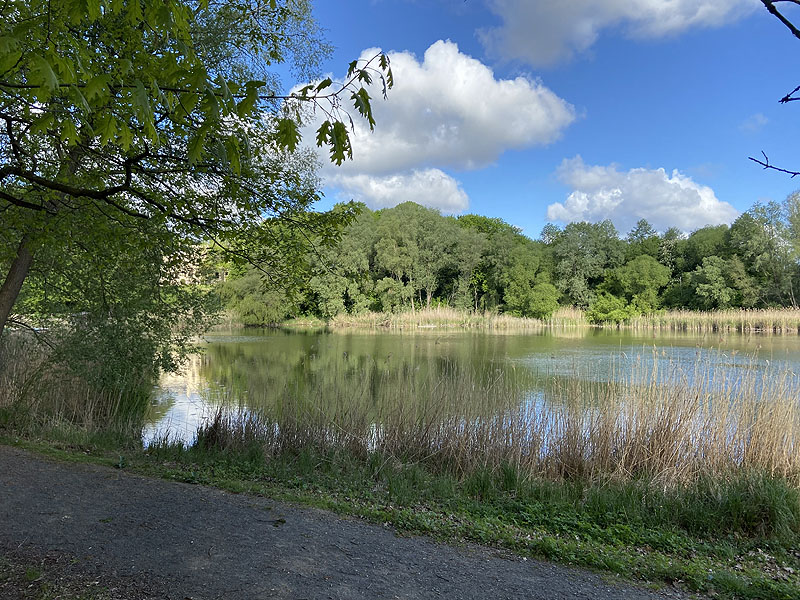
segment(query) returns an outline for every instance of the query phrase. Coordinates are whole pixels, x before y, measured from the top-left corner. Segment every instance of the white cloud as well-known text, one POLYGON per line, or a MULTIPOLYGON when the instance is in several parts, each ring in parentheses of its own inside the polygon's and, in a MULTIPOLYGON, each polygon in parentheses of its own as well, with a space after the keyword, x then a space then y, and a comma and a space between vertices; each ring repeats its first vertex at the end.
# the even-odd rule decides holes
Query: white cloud
POLYGON ((340 174, 333 177, 329 182, 339 188, 348 197, 358 201, 363 201, 375 209, 391 207, 406 201, 412 201, 422 205, 438 209, 445 213, 456 214, 463 212, 468 208, 469 202, 467 195, 455 179, 438 169, 423 169, 406 173, 383 176, 376 176, 365 174, 350 175, 340 174))
POLYGON ((573 0, 565 2, 549 2, 541 0, 489 0, 490 9, 500 17, 502 25, 481 32, 482 41, 492 55, 506 59, 521 59, 533 65, 549 65, 586 50, 593 45, 604 29, 620 27, 631 37, 652 38, 677 34, 694 27, 718 27, 739 19, 761 5, 757 0, 573 0))
MULTIPOLYGON (((537 80, 529 78, 497 79, 490 68, 479 61, 460 52, 457 45, 449 41, 438 41, 429 47, 421 61, 410 52, 394 52, 389 54, 395 82, 387 101, 383 100, 378 85, 371 91, 373 111, 377 125, 372 133, 363 120, 355 119, 355 131, 351 134, 354 158, 339 167, 324 167, 322 175, 329 183, 349 177, 362 176, 357 187, 368 204, 376 206, 383 201, 378 192, 386 189, 386 182, 395 176, 407 181, 420 181, 420 173, 447 168, 461 170, 478 169, 492 164, 507 150, 546 145, 558 139, 564 130, 576 117, 574 108, 537 80), (363 176, 375 177, 375 181, 367 185, 363 176)), ((304 138, 312 140, 318 121, 307 126, 304 138)), ((378 52, 373 49, 362 52, 362 58, 369 58, 378 52)))
POLYGON ((565 201, 548 205, 547 216, 549 220, 562 222, 612 220, 621 232, 626 232, 640 219, 645 218, 657 229, 662 231, 673 225, 684 231, 691 231, 709 224, 729 223, 739 215, 738 211, 728 203, 718 200, 712 188, 698 184, 675 169, 670 176, 663 168, 655 169, 634 168, 624 173, 615 166, 591 166, 584 163, 581 156, 563 161, 557 172, 560 179, 573 189, 565 201))
POLYGON ((744 120, 739 126, 740 130, 747 133, 757 133, 769 123, 769 119, 761 113, 756 113, 744 120))

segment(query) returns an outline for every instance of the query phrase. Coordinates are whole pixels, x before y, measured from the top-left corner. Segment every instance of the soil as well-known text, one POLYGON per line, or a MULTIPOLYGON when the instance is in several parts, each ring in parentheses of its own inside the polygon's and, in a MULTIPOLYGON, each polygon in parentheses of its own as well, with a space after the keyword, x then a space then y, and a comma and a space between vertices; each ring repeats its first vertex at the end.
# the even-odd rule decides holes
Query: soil
POLYGON ((20 576, 20 565, 38 565, 51 574, 51 588, 103 590, 101 597, 123 600, 158 598, 188 600, 285 598, 294 600, 405 599, 599 599, 640 600, 681 596, 678 591, 664 590, 656 592, 620 583, 610 583, 594 573, 513 556, 478 546, 453 547, 421 537, 400 537, 389 528, 312 509, 296 507, 264 498, 231 494, 214 489, 153 479, 94 465, 58 463, 15 448, 0 446, 0 572, 0 598, 28 598, 25 588, 36 575, 20 576))

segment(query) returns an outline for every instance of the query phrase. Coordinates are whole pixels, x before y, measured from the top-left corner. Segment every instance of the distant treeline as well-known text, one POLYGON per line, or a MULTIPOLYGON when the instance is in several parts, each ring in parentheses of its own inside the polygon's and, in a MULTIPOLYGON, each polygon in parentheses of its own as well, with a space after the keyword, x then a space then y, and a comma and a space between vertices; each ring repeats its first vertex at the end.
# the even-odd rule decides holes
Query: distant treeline
POLYGON ((520 229, 499 219, 475 215, 449 217, 411 202, 378 211, 366 209, 343 231, 338 244, 308 256, 308 276, 290 289, 264 282, 258 270, 248 266, 222 266, 227 278, 218 288, 224 303, 235 319, 250 326, 272 323, 303 314, 329 318, 338 314, 371 311, 396 312, 434 306, 503 313, 546 319, 560 306, 569 305, 585 309, 590 322, 619 321, 665 308, 684 308, 702 310, 796 306, 800 291, 800 194, 795 193, 781 203, 756 204, 730 225, 704 226, 687 235, 673 227, 660 234, 644 219, 622 238, 611 221, 571 223, 562 228, 552 224, 546 225, 537 241, 523 235, 520 229))

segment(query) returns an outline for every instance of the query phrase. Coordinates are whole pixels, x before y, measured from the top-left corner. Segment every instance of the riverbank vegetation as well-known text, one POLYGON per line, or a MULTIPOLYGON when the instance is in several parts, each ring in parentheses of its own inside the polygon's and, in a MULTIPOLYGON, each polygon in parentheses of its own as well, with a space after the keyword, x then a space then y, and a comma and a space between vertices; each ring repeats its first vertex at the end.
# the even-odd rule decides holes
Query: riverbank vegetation
MULTIPOLYGON (((447 540, 468 540, 506 547, 520 553, 610 571, 627 577, 735 598, 800 598, 800 561, 796 541, 800 535, 800 413, 797 375, 772 368, 764 370, 742 364, 735 374, 700 363, 685 369, 657 357, 608 373, 584 372, 540 377, 538 391, 530 394, 532 373, 499 362, 482 371, 439 360, 426 369, 391 360, 371 365, 360 360, 333 364, 311 358, 308 371, 294 376, 286 368, 253 371, 254 380, 218 388, 219 410, 188 445, 165 436, 144 447, 135 435, 112 437, 85 413, 72 413, 72 428, 61 418, 17 421, 12 408, 5 405, 0 427, 2 439, 42 449, 40 438, 57 454, 66 450, 72 459, 96 460, 121 468, 244 492, 260 493, 319 506, 447 540), (248 391, 250 410, 242 410, 236 390, 248 391)), ((214 379, 225 383, 224 366, 214 379)))
MULTIPOLYGON (((488 313, 547 320, 562 306, 581 309, 590 323, 648 322, 642 315, 658 315, 662 311, 704 311, 797 309, 800 290, 800 196, 794 194, 781 203, 756 204, 730 225, 706 226, 686 234, 674 228, 658 233, 643 219, 622 238, 610 222, 546 225, 537 241, 524 236, 519 229, 499 219, 472 215, 448 217, 410 202, 373 212, 362 206, 360 216, 343 231, 339 246, 310 256, 311 271, 307 279, 291 289, 273 285, 265 290, 256 268, 221 262, 216 265, 216 273, 226 280, 217 287, 225 305, 237 322, 243 325, 264 325, 307 314, 337 323, 378 319, 360 316, 372 312, 382 313, 393 323, 392 313, 410 313, 440 307, 478 314, 488 313)), ((660 326, 679 325, 679 317, 653 317, 651 323, 660 326)), ((701 326, 699 319, 683 321, 690 328, 701 326)), ((737 319, 738 326, 749 327, 747 319, 737 319)))
MULTIPOLYGON (((593 323, 586 311, 571 307, 560 307, 547 319, 514 316, 506 313, 477 313, 470 310, 460 310, 444 307, 392 313, 367 312, 355 314, 339 314, 327 321, 318 318, 310 317, 289 320, 281 324, 287 327, 328 327, 333 330, 350 329, 403 329, 408 330, 432 328, 519 331, 533 331, 548 328, 562 328, 599 326, 633 330, 666 331, 697 333, 800 334, 800 309, 792 308, 764 309, 733 309, 713 311, 673 310, 662 310, 652 313, 634 316, 624 321, 593 323)), ((236 320, 232 318, 221 327, 229 329, 237 325, 236 320)))

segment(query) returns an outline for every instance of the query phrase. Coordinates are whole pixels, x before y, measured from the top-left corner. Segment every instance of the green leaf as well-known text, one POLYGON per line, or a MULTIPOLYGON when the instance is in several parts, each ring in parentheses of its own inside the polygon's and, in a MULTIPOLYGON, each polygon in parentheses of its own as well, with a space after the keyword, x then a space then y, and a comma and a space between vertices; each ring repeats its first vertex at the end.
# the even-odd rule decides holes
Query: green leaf
POLYGON ((204 156, 205 152, 204 146, 209 128, 207 125, 202 125, 190 139, 188 145, 188 160, 191 165, 195 164, 204 156))
POLYGON ((4 74, 13 68, 18 62, 22 56, 22 52, 18 51, 14 51, 6 54, 0 55, 0 75, 4 74))
POLYGON ((348 132, 345 124, 340 121, 333 122, 333 124, 330 136, 330 149, 331 159, 335 164, 340 165, 347 159, 352 159, 352 148, 348 132))
POLYGON ((225 146, 228 162, 233 172, 237 174, 241 172, 240 156, 239 143, 237 138, 233 136, 230 136, 225 139, 225 146))
POLYGON ((92 78, 87 84, 84 89, 84 95, 88 101, 93 101, 96 97, 105 96, 108 91, 108 84, 111 78, 110 74, 103 74, 92 78))
POLYGON ((316 86, 316 92, 319 92, 331 86, 333 82, 331 78, 327 78, 322 81, 316 86))
POLYGON ((149 95, 141 80, 137 80, 135 86, 133 94, 133 101, 138 110, 140 118, 146 123, 153 123, 153 113, 149 95))
POLYGON ((19 41, 17 37, 11 36, 0 36, 0 54, 5 54, 14 51, 19 45, 19 41))
POLYGON ((85 0, 86 6, 86 14, 90 22, 94 22, 100 17, 101 13, 101 5, 100 0, 85 0))
POLYGON ((135 26, 142 21, 144 17, 141 5, 139 0, 131 0, 128 4, 128 19, 131 24, 135 26))
POLYGON ((317 131, 316 140, 318 148, 329 143, 330 136, 331 130, 331 125, 330 121, 324 121, 317 131))
POLYGON ((54 121, 54 116, 50 113, 48 113, 35 120, 33 125, 30 130, 30 133, 34 135, 41 132, 46 132, 48 128, 52 125, 54 121))
POLYGON ((69 146, 73 146, 77 142, 78 136, 77 130, 74 124, 71 120, 67 119, 62 122, 61 127, 61 132, 60 137, 61 141, 65 141, 69 146))
POLYGON ((351 97, 354 103, 354 106, 359 113, 369 122, 370 130, 374 130, 375 122, 372 112, 371 106, 370 97, 365 88, 360 88, 358 91, 353 93, 351 97))
POLYGON ((111 114, 107 112, 101 116, 95 128, 95 133, 100 136, 100 142, 101 146, 105 146, 111 140, 115 139, 117 132, 117 122, 111 114))
POLYGON ((297 124, 294 120, 287 118, 278 119, 276 133, 276 140, 280 147, 288 149, 291 152, 295 150, 300 140, 300 133, 297 124))
POLYGON ((185 113, 186 115, 190 114, 194 110, 198 103, 200 98, 199 94, 193 93, 183 93, 180 97, 180 101, 179 105, 185 113))
POLYGON ((32 55, 33 67, 31 74, 31 82, 35 85, 42 87, 51 91, 56 89, 59 85, 59 81, 49 62, 43 57, 39 55, 32 55))
POLYGON ((117 143, 123 150, 127 152, 130 148, 132 144, 133 138, 132 132, 128 126, 123 122, 118 123, 117 139, 117 143))

